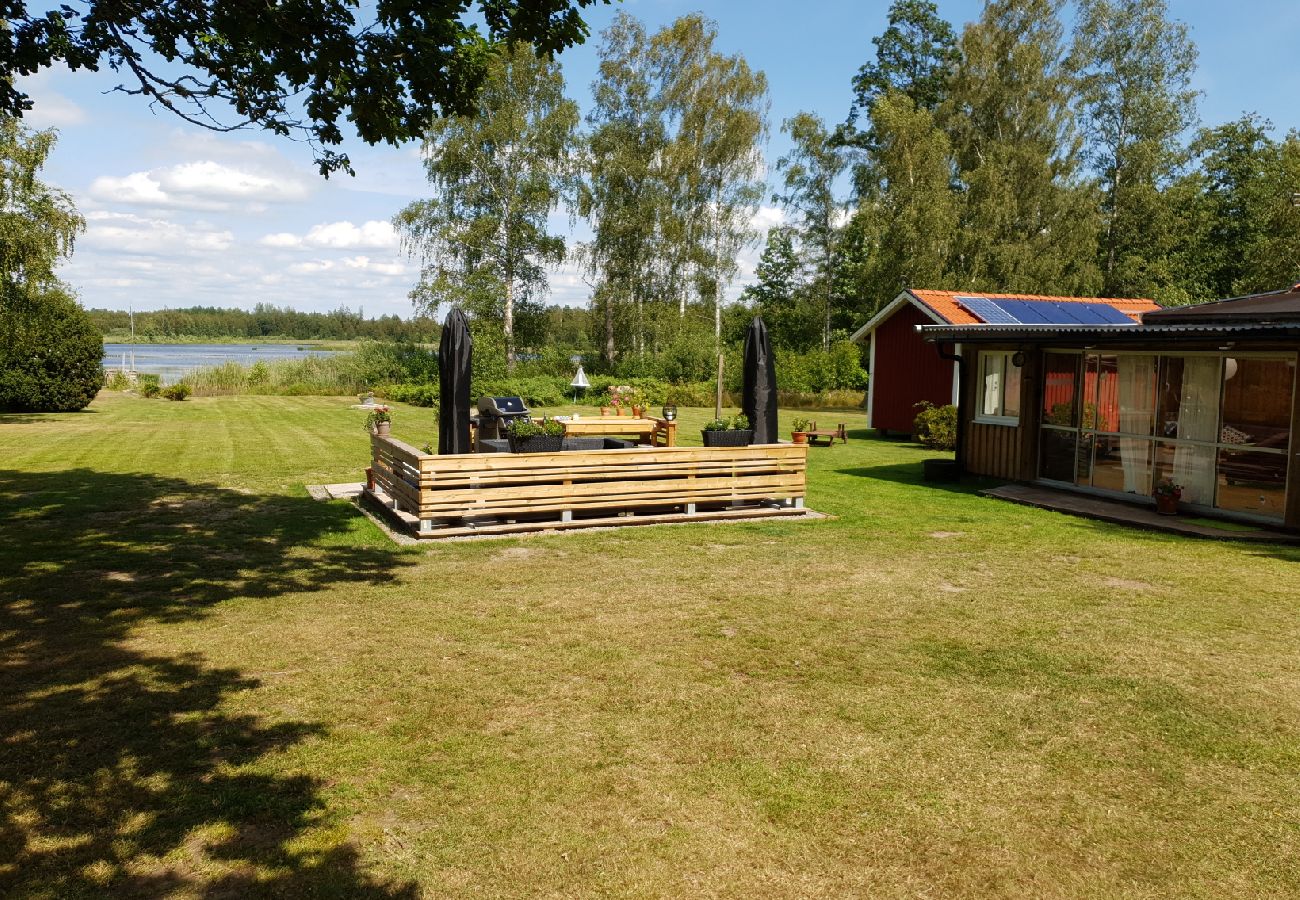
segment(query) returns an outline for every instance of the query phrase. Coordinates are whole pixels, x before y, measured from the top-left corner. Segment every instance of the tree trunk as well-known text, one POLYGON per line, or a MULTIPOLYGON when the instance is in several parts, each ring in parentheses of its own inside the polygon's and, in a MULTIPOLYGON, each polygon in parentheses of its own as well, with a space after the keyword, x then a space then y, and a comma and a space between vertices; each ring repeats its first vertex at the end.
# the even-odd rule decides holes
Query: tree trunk
POLYGON ((503 333, 505 344, 507 373, 513 374, 515 367, 514 318, 514 287, 513 278, 507 277, 504 284, 505 290, 503 324, 503 333))
POLYGON ((615 356, 615 339, 613 307, 612 302, 607 296, 604 303, 604 354, 606 362, 612 364, 615 356))

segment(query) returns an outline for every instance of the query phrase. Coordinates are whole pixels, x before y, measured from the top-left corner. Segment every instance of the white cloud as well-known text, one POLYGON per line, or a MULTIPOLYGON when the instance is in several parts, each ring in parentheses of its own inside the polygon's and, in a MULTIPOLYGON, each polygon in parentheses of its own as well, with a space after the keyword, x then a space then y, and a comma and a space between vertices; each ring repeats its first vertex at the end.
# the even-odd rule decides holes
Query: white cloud
POLYGON ((299 180, 279 178, 235 168, 210 160, 203 160, 156 170, 156 176, 165 191, 179 195, 220 199, 255 199, 262 202, 282 202, 306 199, 310 192, 307 184, 299 180))
POLYGON ((54 87, 68 70, 60 64, 55 69, 45 70, 30 76, 19 78, 17 86, 31 97, 33 106, 23 117, 23 122, 30 127, 38 129, 51 128, 64 128, 85 123, 89 117, 86 110, 54 87))
POLYGON ((230 166, 211 160, 202 160, 133 173, 121 177, 101 176, 93 181, 90 187, 91 198, 105 202, 156 207, 171 207, 217 211, 230 209, 238 205, 256 211, 264 209, 267 204, 305 201, 311 195, 311 186, 303 180, 281 174, 273 174, 230 166))
POLYGON ((83 243, 91 248, 109 251, 115 254, 133 254, 163 257, 180 255, 189 256, 220 252, 230 249, 234 241, 232 231, 199 225, 184 225, 163 219, 142 217, 130 214, 99 211, 86 212, 87 230, 83 243))
POLYGON ((398 247, 398 237, 390 222, 370 220, 359 226, 347 221, 316 225, 308 233, 303 240, 305 244, 313 247, 337 249, 389 249, 398 247))
POLYGON ((297 247, 301 245, 302 241, 298 236, 288 232, 279 232, 266 235, 260 239, 259 243, 267 247, 286 248, 297 247))
POLYGON ((765 236, 766 232, 772 228, 784 224, 786 220, 785 211, 778 207, 768 206, 760 206, 751 220, 752 227, 765 236))
POLYGON ((91 195, 100 200, 129 204, 164 206, 169 200, 157 181, 144 172, 138 172, 119 178, 111 176, 102 176, 95 179, 90 188, 91 195))
POLYGON ((414 268, 399 262, 388 262, 380 260, 374 260, 367 256, 359 255, 352 257, 345 258, 341 261, 349 268, 369 271, 377 274, 395 276, 407 274, 414 274, 414 268))

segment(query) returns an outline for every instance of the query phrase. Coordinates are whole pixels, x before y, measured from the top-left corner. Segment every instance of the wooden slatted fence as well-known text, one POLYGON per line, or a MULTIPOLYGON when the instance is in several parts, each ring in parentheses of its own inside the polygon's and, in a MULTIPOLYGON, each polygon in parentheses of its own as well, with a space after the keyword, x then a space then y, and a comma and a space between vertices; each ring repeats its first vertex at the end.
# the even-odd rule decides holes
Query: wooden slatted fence
POLYGON ((807 445, 782 444, 729 448, 657 447, 527 454, 490 453, 442 456, 426 455, 394 438, 371 436, 375 499, 416 519, 420 537, 436 537, 624 522, 628 516, 650 517, 657 521, 725 513, 729 518, 748 510, 755 515, 796 514, 802 510, 806 486, 807 445))

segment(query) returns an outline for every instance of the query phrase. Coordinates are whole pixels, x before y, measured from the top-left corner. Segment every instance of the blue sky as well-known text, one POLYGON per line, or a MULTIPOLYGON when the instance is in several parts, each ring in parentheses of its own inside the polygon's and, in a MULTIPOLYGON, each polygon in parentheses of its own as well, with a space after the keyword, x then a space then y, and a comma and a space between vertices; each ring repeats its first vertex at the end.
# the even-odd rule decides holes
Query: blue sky
MULTIPOLYGON (((369 148, 357 141, 348 146, 359 176, 320 179, 307 147, 255 131, 220 136, 151 111, 140 99, 105 92, 117 83, 112 74, 51 71, 25 81, 37 103, 30 124, 57 127, 62 135, 45 175, 72 195, 90 225, 63 273, 87 306, 146 309, 194 305, 249 306, 261 301, 313 310, 362 307, 368 315, 411 312, 408 295, 417 267, 403 255, 387 222, 405 203, 422 196, 424 180, 416 146, 369 148)), ((802 3, 738 0, 705 4, 702 10, 718 22, 720 49, 742 54, 769 77, 772 128, 766 154, 770 164, 787 149, 779 123, 800 110, 812 110, 833 123, 848 113, 851 77, 872 52, 870 41, 885 25, 888 0, 808 0, 802 3)), ((1300 125, 1300 69, 1294 65, 1294 48, 1300 36, 1300 4, 1290 0, 1170 0, 1172 15, 1190 25, 1201 56, 1195 84, 1201 92, 1201 122, 1214 125, 1253 110, 1272 120, 1280 133, 1300 125)), ((628 0, 620 6, 589 11, 594 38, 562 55, 570 94, 586 111, 599 33, 621 7, 655 29, 703 6, 686 0, 628 0)), ((588 289, 571 267, 552 273, 552 303, 583 304, 588 289)), ((940 12, 958 27, 978 16, 978 0, 939 0, 940 12)), ((757 248, 741 255, 741 275, 730 291, 733 297, 751 274, 757 248)), ((779 221, 779 212, 767 205, 757 216, 760 227, 779 221)), ((567 216, 556 216, 557 227, 568 230, 567 216)), ((587 233, 579 223, 574 240, 587 233)))

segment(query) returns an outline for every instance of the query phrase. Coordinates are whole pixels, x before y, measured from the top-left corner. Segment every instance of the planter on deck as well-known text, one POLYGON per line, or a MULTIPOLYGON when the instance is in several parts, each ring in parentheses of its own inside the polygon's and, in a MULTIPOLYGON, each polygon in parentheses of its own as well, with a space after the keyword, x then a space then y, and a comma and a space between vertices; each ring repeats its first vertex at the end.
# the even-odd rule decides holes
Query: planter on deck
POLYGON ((753 429, 741 430, 731 429, 727 430, 708 430, 702 431, 704 447, 745 447, 750 446, 753 440, 754 433, 753 429))
POLYGON ((564 435, 537 435, 523 438, 508 437, 511 453, 536 453, 559 452, 563 449, 564 435))

